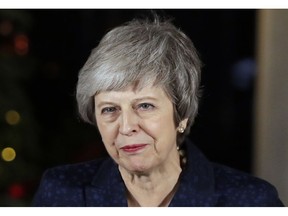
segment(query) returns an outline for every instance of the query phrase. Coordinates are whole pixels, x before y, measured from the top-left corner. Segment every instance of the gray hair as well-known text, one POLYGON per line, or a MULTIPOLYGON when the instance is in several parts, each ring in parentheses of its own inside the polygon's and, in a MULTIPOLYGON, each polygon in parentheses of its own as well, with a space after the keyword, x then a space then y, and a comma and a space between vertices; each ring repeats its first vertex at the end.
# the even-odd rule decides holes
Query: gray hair
POLYGON ((183 120, 188 118, 187 126, 184 134, 180 135, 177 144, 181 144, 185 135, 189 134, 192 125, 198 110, 198 105, 201 65, 196 49, 191 40, 180 30, 168 21, 161 21, 155 17, 155 21, 141 20, 134 20, 113 29, 106 34, 95 49, 91 53, 87 61, 79 73, 76 96, 80 115, 84 121, 96 125, 94 105, 94 96, 103 91, 120 90, 130 85, 134 85, 138 90, 149 84, 162 87, 167 95, 172 101, 174 108, 174 121, 177 126, 183 120))

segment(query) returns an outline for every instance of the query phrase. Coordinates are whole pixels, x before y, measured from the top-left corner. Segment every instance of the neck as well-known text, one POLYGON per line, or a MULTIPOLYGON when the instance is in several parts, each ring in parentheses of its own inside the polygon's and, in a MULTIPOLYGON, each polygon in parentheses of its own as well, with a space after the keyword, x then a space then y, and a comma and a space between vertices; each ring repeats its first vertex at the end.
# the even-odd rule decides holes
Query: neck
POLYGON ((177 189, 177 184, 180 174, 182 170, 180 166, 180 162, 178 161, 174 163, 170 163, 167 167, 156 168, 152 171, 148 173, 131 173, 119 165, 119 170, 126 186, 127 190, 127 194, 128 206, 144 206, 149 207, 164 206, 168 206, 174 195, 177 189))
POLYGON ((136 195, 135 197, 127 188, 127 197, 128 207, 168 207, 176 192, 178 187, 178 183, 176 183, 174 187, 172 189, 167 195, 161 196, 161 192, 159 193, 155 193, 154 191, 154 195, 156 194, 158 196, 147 196, 146 198, 146 195, 140 197, 136 195))

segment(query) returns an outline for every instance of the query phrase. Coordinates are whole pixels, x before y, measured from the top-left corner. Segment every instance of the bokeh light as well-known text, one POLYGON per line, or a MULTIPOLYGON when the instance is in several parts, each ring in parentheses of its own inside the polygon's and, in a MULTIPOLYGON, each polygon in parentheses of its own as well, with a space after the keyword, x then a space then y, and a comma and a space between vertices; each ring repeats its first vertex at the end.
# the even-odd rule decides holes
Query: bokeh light
POLYGON ((19 113, 17 111, 13 110, 10 110, 6 112, 5 116, 6 122, 10 125, 15 125, 19 124, 21 117, 19 113))
POLYGON ((3 160, 7 162, 9 162, 13 161, 16 157, 16 152, 13 148, 9 147, 7 147, 2 150, 2 154, 1 155, 3 160))
POLYGON ((11 185, 10 186, 8 190, 8 192, 11 198, 16 199, 20 199, 24 197, 25 195, 25 188, 23 187, 24 186, 18 183, 14 183, 11 185))
POLYGON ((8 20, 5 20, 1 22, 0 25, 0 34, 4 36, 7 36, 12 33, 13 27, 12 23, 8 20))
POLYGON ((23 34, 18 34, 20 35, 15 36, 14 40, 14 44, 15 52, 20 55, 24 55, 28 53, 29 47, 29 41, 27 36, 23 34))

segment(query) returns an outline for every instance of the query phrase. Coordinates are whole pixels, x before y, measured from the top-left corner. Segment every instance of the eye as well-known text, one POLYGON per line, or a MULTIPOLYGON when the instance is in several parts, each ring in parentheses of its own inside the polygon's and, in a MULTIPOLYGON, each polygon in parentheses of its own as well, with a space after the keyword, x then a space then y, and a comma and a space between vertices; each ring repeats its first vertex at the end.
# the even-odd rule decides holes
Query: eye
POLYGON ((150 110, 154 108, 155 106, 149 103, 142 103, 138 105, 138 109, 145 110, 150 110))
POLYGON ((116 107, 106 107, 101 110, 101 114, 107 114, 112 113, 116 111, 116 107))

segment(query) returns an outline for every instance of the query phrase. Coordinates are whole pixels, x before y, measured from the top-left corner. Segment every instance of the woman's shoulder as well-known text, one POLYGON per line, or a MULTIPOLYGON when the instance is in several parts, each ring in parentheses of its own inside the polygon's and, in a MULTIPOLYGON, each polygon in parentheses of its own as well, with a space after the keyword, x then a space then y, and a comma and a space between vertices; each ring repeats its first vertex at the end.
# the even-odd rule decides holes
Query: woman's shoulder
POLYGON ((230 167, 213 163, 215 179, 215 189, 219 199, 219 205, 224 206, 279 206, 283 206, 283 205, 278 196, 278 192, 274 186, 265 180, 261 179, 250 174, 230 167))
POLYGON ((89 182, 98 171, 102 164, 106 162, 108 160, 105 158, 100 158, 94 160, 77 163, 62 165, 50 168, 45 171, 42 178, 51 180, 56 181, 64 181, 67 185, 67 183, 76 184, 85 184, 88 180, 89 182))
POLYGON ((74 164, 70 164, 54 167, 46 170, 43 175, 38 189, 34 197, 32 202, 32 206, 82 206, 84 201, 83 190, 86 186, 90 185, 95 175, 106 165, 103 164, 110 163, 108 159, 102 158, 96 160, 78 163, 74 164))

